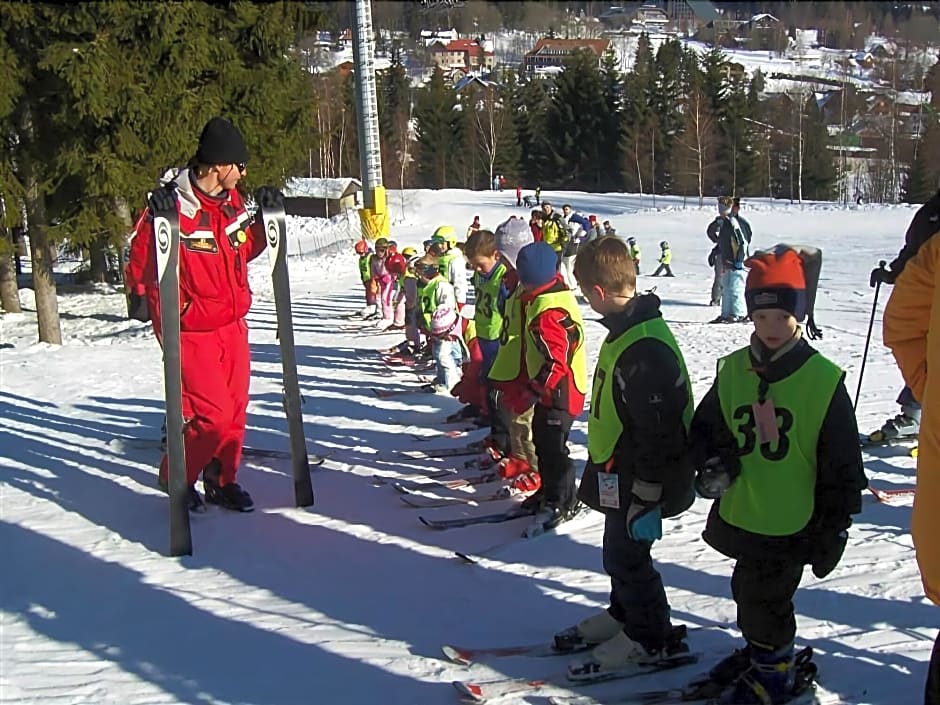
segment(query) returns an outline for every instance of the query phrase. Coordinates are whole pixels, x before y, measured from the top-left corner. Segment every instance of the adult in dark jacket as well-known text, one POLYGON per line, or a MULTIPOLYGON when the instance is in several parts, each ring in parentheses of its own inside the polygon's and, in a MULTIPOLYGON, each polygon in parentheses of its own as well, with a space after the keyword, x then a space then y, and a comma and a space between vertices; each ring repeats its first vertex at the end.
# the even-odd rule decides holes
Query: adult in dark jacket
MULTIPOLYGON (((905 234, 905 244, 887 270, 880 267, 872 271, 870 282, 873 287, 879 282, 892 285, 903 270, 907 262, 915 256, 922 245, 940 230, 940 188, 937 193, 916 212, 905 234)), ((906 386, 901 391, 896 401, 900 408, 900 413, 886 421, 878 430, 869 435, 874 440, 920 435, 921 405, 915 398, 910 388, 906 386)))
POLYGON ((712 267, 714 274, 711 290, 710 305, 715 306, 721 306, 721 281, 722 267, 719 259, 718 234, 722 223, 722 219, 719 215, 714 220, 709 223, 706 230, 706 234, 713 246, 708 256, 708 264, 712 267))
POLYGON ((721 299, 721 314, 711 323, 726 323, 741 322, 746 320, 744 296, 744 282, 745 276, 743 263, 747 257, 752 235, 751 226, 739 214, 739 204, 736 208, 734 199, 722 196, 718 201, 719 221, 717 245, 718 250, 717 261, 721 269, 722 294, 721 299))
POLYGON ((693 468, 688 454, 687 431, 693 407, 691 388, 682 355, 661 314, 659 298, 652 294, 636 296, 636 275, 626 244, 619 238, 604 237, 583 246, 575 263, 576 278, 592 309, 604 316, 601 322, 610 330, 599 355, 594 378, 588 433, 588 459, 577 495, 590 507, 605 514, 603 565, 611 580, 610 607, 555 636, 557 647, 566 648, 581 642, 598 645, 588 660, 577 667, 580 673, 621 669, 631 663, 653 661, 677 647, 684 631, 672 629, 664 586, 650 556, 653 542, 662 537, 662 518, 675 516, 688 508, 694 499, 693 468))
POLYGON ((792 600, 807 563, 820 579, 834 570, 845 548, 852 515, 861 511, 861 492, 866 486, 852 403, 844 384, 844 373, 810 346, 797 323, 810 314, 818 277, 819 265, 805 266, 814 253, 782 245, 748 260, 747 304, 756 326, 749 346, 719 360, 717 379, 697 408, 691 425, 692 454, 699 471, 697 487, 702 495, 714 499, 703 536, 709 545, 736 561, 731 580, 739 627, 748 645, 713 668, 713 677, 734 685, 733 703, 783 702, 795 683, 794 648, 796 625, 792 600))

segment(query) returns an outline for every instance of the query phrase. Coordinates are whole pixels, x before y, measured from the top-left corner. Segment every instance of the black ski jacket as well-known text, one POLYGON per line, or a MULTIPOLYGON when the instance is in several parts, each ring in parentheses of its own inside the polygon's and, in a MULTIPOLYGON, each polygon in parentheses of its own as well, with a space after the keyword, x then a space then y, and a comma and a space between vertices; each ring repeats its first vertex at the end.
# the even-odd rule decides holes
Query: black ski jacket
MULTIPOLYGON (((694 500, 694 474, 688 451, 687 435, 681 417, 690 400, 678 359, 670 347, 657 339, 644 338, 637 341, 623 352, 616 364, 614 399, 623 432, 615 448, 611 470, 619 476, 621 510, 625 511, 631 500, 633 479, 662 484, 663 489, 662 514, 667 517, 676 515, 687 509, 694 500)), ((659 298, 651 293, 634 298, 622 314, 602 318, 601 323, 609 329, 608 340, 614 340, 636 325, 661 316, 659 298)), ((599 506, 597 474, 605 470, 588 458, 578 492, 581 501, 599 511, 609 511, 599 506)))

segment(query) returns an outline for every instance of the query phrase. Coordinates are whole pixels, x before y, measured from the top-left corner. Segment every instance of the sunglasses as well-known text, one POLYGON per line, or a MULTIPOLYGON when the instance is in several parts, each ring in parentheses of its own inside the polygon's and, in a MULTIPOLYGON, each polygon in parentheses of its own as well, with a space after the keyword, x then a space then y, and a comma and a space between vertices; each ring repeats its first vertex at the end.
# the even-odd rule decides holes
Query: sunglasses
POLYGON ((235 167, 239 170, 240 173, 244 173, 247 167, 247 163, 243 162, 239 162, 241 163, 235 163, 235 167))

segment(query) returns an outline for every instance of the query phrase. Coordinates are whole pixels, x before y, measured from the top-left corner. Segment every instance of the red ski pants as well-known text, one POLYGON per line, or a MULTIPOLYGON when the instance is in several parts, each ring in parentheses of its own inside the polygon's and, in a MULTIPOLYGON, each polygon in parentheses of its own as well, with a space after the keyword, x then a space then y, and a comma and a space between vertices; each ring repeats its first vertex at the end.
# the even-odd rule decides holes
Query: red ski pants
POLYGON ((247 326, 244 320, 239 320, 213 331, 203 332, 181 331, 182 389, 183 414, 187 421, 184 432, 187 480, 190 485, 195 482, 203 468, 215 457, 220 461, 221 473, 219 482, 222 486, 234 482, 241 457, 246 421, 246 413, 249 395, 250 365, 247 326))

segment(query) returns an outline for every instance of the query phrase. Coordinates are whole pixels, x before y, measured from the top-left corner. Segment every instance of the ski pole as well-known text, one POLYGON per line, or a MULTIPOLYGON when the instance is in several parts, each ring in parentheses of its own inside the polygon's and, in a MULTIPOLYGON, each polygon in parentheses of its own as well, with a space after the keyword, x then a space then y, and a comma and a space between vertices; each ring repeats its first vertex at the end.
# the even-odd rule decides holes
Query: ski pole
MULTIPOLYGON (((876 312, 879 293, 882 282, 882 276, 877 276, 873 273, 872 277, 875 289, 874 298, 863 355, 857 389, 853 406, 853 411, 857 409, 864 373, 876 312)), ((884 273, 886 265, 886 260, 880 260, 877 272, 884 273)))

